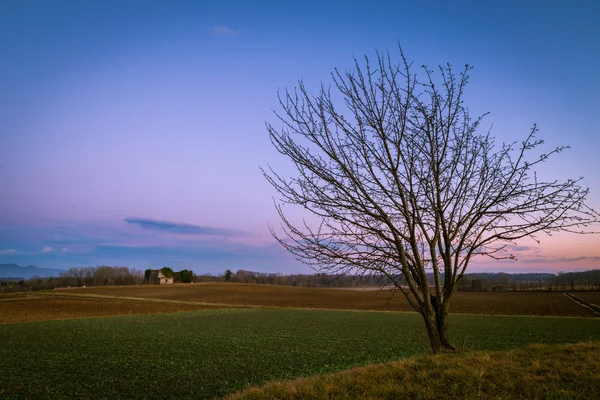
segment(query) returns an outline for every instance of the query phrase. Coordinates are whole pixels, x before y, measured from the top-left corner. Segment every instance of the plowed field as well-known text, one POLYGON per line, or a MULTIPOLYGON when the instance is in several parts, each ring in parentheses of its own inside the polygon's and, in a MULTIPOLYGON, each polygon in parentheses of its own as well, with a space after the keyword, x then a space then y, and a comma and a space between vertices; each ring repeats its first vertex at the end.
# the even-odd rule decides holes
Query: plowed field
POLYGON ((102 317, 121 315, 133 315, 167 313, 205 309, 218 307, 196 304, 188 304, 139 300, 102 298, 103 297, 63 296, 50 294, 46 292, 40 292, 39 294, 23 295, 0 296, 0 324, 47 320, 57 320, 77 318, 102 317))
MULTIPOLYGON (((209 283, 205 284, 163 286, 153 285, 110 287, 78 288, 64 290, 64 292, 79 294, 93 294, 129 297, 160 299, 234 305, 248 305, 313 308, 397 311, 414 311, 400 292, 393 293, 389 290, 382 291, 344 290, 290 287, 269 285, 209 283)), ((579 306, 558 292, 456 292, 451 301, 451 313, 460 313, 516 315, 574 316, 593 316, 589 311, 579 306)))

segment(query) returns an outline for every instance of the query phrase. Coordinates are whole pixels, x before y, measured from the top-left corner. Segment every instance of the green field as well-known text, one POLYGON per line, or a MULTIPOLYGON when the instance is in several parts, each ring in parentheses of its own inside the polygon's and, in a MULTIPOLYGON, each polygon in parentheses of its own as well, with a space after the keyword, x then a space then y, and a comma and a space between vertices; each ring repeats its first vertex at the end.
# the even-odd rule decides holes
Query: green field
MULTIPOLYGON (((428 352, 428 347, 421 320, 417 314, 382 312, 284 309, 280 308, 246 308, 180 312, 172 314, 130 316, 21 323, 0 326, 0 389, 7 399, 46 398, 50 399, 69 398, 119 399, 124 398, 208 398, 225 395, 252 385, 260 385, 268 381, 293 378, 346 369, 351 367, 399 359, 428 352)), ((458 348, 497 350, 520 347, 533 343, 570 343, 600 338, 600 319, 510 316, 488 316, 454 315, 451 320, 453 341, 458 348)))

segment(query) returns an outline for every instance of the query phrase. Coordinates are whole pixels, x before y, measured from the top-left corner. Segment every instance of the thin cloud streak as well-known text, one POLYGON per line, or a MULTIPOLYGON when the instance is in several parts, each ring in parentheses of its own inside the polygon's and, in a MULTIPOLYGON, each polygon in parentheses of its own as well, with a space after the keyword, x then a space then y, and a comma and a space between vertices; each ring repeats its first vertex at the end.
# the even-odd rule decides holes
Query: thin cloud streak
POLYGON ((226 269, 243 269, 276 272, 288 272, 306 269, 296 263, 290 255, 277 245, 258 247, 239 244, 229 248, 208 246, 151 246, 109 245, 97 245, 89 254, 88 257, 97 260, 101 260, 105 263, 111 260, 118 260, 122 263, 139 268, 152 268, 158 265, 168 265, 174 268, 184 268, 193 270, 197 273, 218 273, 226 269))
POLYGON ((20 254, 18 253, 20 252, 15 249, 7 249, 3 250, 0 250, 0 255, 5 255, 20 254))
POLYGON ((540 263, 538 264, 551 263, 570 263, 581 262, 585 261, 600 262, 600 256, 581 256, 577 257, 550 257, 538 258, 524 259, 520 261, 529 264, 533 264, 540 263))
POLYGON ((520 252, 535 251, 539 250, 539 247, 523 245, 507 245, 507 246, 506 250, 512 252, 520 252))
POLYGON ((214 25, 212 29, 213 34, 217 36, 233 36, 237 34, 237 31, 232 29, 227 26, 223 25, 214 25))
POLYGON ((244 232, 231 230, 227 229, 210 227, 177 222, 156 220, 147 218, 128 217, 123 220, 125 223, 136 225, 143 229, 177 234, 188 235, 211 236, 240 236, 244 235, 244 232))

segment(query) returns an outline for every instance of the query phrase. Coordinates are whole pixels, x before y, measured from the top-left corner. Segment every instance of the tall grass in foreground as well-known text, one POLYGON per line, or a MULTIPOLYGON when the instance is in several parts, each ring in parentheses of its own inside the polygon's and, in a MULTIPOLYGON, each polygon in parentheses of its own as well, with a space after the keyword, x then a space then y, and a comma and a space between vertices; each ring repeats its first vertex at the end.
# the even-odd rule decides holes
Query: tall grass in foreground
POLYGON ((358 368, 337 373, 281 382, 271 382, 260 388, 252 388, 225 398, 229 400, 277 399, 285 400, 354 399, 469 399, 600 399, 600 341, 586 343, 563 345, 534 345, 526 348, 506 351, 487 352, 483 351, 420 357, 358 368))

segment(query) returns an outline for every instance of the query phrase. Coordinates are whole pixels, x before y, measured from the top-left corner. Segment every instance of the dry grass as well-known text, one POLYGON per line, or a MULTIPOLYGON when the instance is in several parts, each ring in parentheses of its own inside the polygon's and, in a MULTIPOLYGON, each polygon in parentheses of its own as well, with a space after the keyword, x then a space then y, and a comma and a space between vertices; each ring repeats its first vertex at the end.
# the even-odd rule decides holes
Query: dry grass
POLYGON ((472 352, 418 357, 401 361, 369 366, 331 374, 293 380, 269 383, 260 388, 251 388, 225 398, 229 400, 274 399, 436 399, 444 398, 487 399, 600 399, 600 341, 585 343, 566 345, 535 345, 527 348, 500 352, 472 352))
POLYGON ((150 301, 93 297, 53 295, 47 292, 38 293, 4 296, 0 296, 0 324, 4 324, 48 320, 57 320, 77 318, 102 317, 122 315, 132 315, 166 313, 185 311, 198 310, 217 307, 198 304, 184 304, 173 302, 150 301))
MULTIPOLYGON (((338 309, 396 311, 412 311, 411 307, 399 292, 392 296, 391 290, 379 291, 341 290, 291 287, 268 285, 211 283, 205 284, 162 286, 154 285, 81 288, 66 289, 71 293, 81 293, 117 296, 202 302, 219 304, 338 309)), ((576 316, 585 317, 594 316, 589 311, 573 302, 558 292, 459 292, 454 295, 451 305, 451 313, 561 316, 576 316)))

